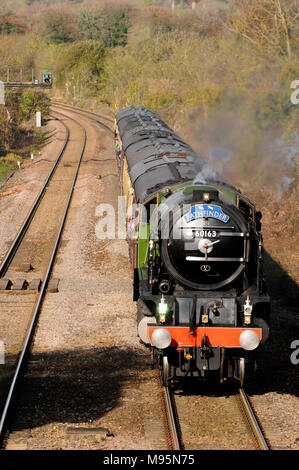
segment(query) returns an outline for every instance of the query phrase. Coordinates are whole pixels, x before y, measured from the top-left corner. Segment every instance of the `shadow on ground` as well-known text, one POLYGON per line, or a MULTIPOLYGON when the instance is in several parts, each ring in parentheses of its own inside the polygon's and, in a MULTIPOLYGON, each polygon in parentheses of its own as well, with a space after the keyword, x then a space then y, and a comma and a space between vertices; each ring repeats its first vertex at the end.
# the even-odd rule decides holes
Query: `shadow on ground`
MULTIPOLYGON (((264 394, 272 391, 282 394, 290 394, 299 397, 299 350, 296 356, 298 364, 292 364, 291 355, 296 351, 290 347, 295 340, 299 341, 298 309, 299 297, 299 286, 268 253, 264 251, 264 270, 267 287, 271 300, 271 333, 268 341, 257 353, 258 368, 254 376, 248 375, 244 387, 248 394, 264 394)), ((221 395, 231 394, 234 390, 238 393, 238 383, 228 382, 220 386, 218 379, 203 382, 199 382, 194 379, 190 379, 176 384, 177 393, 207 395, 221 395)))
MULTIPOLYGON (((122 395, 122 389, 128 381, 136 385, 136 393, 138 393, 138 382, 144 370, 150 367, 148 349, 141 353, 127 346, 105 346, 89 350, 75 350, 38 353, 31 356, 29 372, 25 376, 22 386, 22 393, 17 403, 18 429, 33 428, 52 422, 89 423, 104 416, 107 410, 119 406, 122 395)), ((249 377, 245 387, 248 394, 262 394, 273 391, 282 394, 299 395, 298 379, 299 365, 292 364, 291 359, 292 350, 290 346, 293 341, 299 339, 298 324, 296 324, 297 305, 299 289, 294 280, 265 252, 265 273, 272 302, 272 316, 271 335, 269 341, 258 353, 259 369, 253 378, 249 377)), ((215 383, 204 384, 190 380, 183 384, 182 392, 188 394, 228 394, 228 386, 220 387, 215 383)))
POLYGON ((56 422, 65 423, 91 423, 95 420, 101 418, 108 410, 118 406, 122 395, 122 387, 129 383, 137 385, 141 380, 140 375, 143 370, 151 368, 148 353, 136 355, 136 351, 130 348, 109 346, 91 350, 81 350, 62 352, 45 352, 32 355, 30 359, 28 370, 25 374, 19 393, 15 400, 16 405, 13 410, 14 420, 13 429, 17 430, 38 427, 48 423, 56 422))

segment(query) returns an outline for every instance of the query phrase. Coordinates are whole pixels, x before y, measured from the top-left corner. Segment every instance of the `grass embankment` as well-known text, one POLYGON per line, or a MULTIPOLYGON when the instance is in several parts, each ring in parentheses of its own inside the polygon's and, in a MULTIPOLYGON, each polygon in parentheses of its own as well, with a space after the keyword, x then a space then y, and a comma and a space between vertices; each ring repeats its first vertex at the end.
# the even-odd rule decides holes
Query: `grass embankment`
POLYGON ((36 155, 51 136, 54 131, 52 130, 38 130, 34 129, 32 125, 30 125, 30 130, 27 129, 27 133, 25 138, 20 142, 23 146, 13 152, 9 152, 4 156, 0 156, 0 187, 2 181, 12 172, 18 168, 18 162, 22 163, 30 158, 31 154, 36 155))
POLYGON ((47 116, 49 112, 49 98, 43 93, 39 91, 27 90, 22 91, 8 90, 5 95, 5 104, 0 107, 0 182, 10 172, 18 167, 17 162, 30 157, 30 153, 35 153, 40 147, 48 136, 48 132, 36 128, 34 124, 34 119, 36 111, 41 111, 43 116, 47 116))
POLYGON ((21 161, 21 157, 18 155, 12 153, 8 153, 5 157, 0 157, 0 184, 7 175, 14 170, 18 168, 17 163, 19 161, 21 161))

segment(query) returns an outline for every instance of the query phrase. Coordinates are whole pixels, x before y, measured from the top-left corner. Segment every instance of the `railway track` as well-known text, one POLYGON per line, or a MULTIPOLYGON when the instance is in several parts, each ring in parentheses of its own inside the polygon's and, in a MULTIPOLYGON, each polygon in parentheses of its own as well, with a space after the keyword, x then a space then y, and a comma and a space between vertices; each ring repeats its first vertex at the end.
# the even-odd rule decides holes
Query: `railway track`
POLYGON ((100 113, 98 113, 80 108, 75 106, 69 105, 64 104, 52 101, 52 109, 55 109, 75 111, 77 114, 81 115, 90 119, 95 123, 99 125, 103 128, 111 133, 115 133, 114 132, 111 126, 113 125, 114 121, 110 116, 107 116, 100 113), (104 123, 103 120, 108 122, 108 124, 104 123))
POLYGON ((75 186, 85 150, 87 137, 85 128, 73 118, 61 114, 55 111, 55 115, 63 116, 63 124, 66 131, 64 143, 54 164, 40 191, 0 266, 0 303, 1 339, 5 345, 5 364, 0 366, 0 435, 3 445, 7 423, 15 394, 16 387, 20 380, 32 341, 36 325, 46 293, 57 287, 57 281, 51 279, 52 270, 56 257, 75 186), (72 136, 73 132, 80 136, 80 144, 72 136))
POLYGON ((242 404, 242 407, 249 422, 251 429, 261 451, 262 450, 271 450, 265 438, 262 430, 260 426, 257 418, 252 407, 248 398, 243 388, 239 388, 239 398, 242 404))
POLYGON ((50 172, 42 188, 34 202, 31 208, 19 230, 13 242, 6 255, 2 261, 0 267, 0 278, 3 278, 17 250, 19 245, 27 230, 39 204, 45 194, 46 190, 63 155, 65 151, 67 145, 69 141, 70 135, 69 128, 63 123, 66 131, 66 135, 64 143, 62 148, 58 155, 50 172))
POLYGON ((166 425, 167 443, 171 450, 184 450, 184 445, 182 439, 181 431, 173 394, 171 389, 168 387, 163 387, 161 382, 162 391, 162 395, 164 412, 166 416, 166 425))
POLYGON ((191 391, 186 393, 172 386, 163 388, 164 405, 167 423, 168 445, 173 450, 270 450, 269 446, 248 398, 243 388, 239 389, 237 393, 231 392, 223 396, 205 396, 193 395, 191 391))

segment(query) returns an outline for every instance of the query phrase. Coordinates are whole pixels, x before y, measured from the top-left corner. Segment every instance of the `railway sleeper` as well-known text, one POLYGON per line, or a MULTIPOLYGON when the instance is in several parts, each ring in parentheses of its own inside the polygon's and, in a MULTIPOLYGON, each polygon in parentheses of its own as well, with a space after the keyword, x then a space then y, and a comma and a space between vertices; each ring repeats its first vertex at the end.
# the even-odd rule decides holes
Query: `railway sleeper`
MULTIPOLYGON (((31 292, 36 291, 40 291, 42 283, 42 281, 40 278, 36 279, 28 280, 21 278, 15 279, 17 280, 13 280, 6 278, 0 278, 0 292, 7 291, 21 292, 26 291, 31 292)), ((58 287, 60 279, 53 278, 49 282, 47 289, 48 293, 58 293, 58 287)))
POLYGON ((15 280, 12 280, 7 278, 4 278, 0 279, 0 292, 3 291, 7 292, 8 291, 12 291, 16 292, 21 291, 29 291, 31 292, 40 290, 42 284, 42 280, 40 279, 34 279, 29 281, 23 278, 19 278, 15 280))
POLYGON ((5 290, 10 290, 12 285, 12 281, 6 278, 1 278, 0 281, 0 291, 5 290))
POLYGON ((18 290, 27 290, 29 284, 28 281, 25 280, 27 279, 19 278, 14 281, 12 285, 11 290, 15 291, 18 290))

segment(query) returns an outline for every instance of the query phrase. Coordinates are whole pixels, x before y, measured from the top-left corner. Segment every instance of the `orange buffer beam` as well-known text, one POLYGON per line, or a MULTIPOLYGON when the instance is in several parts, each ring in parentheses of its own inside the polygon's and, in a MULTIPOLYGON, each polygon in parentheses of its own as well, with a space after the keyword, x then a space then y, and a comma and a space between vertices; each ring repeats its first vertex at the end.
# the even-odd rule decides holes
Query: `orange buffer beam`
POLYGON ((262 336, 262 328, 230 327, 201 327, 195 328, 194 336, 190 334, 189 327, 173 326, 149 326, 149 338, 153 347, 152 338, 153 332, 158 329, 167 329, 171 335, 172 339, 170 346, 193 347, 201 347, 202 340, 205 334, 208 339, 208 343, 209 347, 241 348, 239 341, 239 337, 243 331, 250 330, 256 332, 261 340, 262 336))

